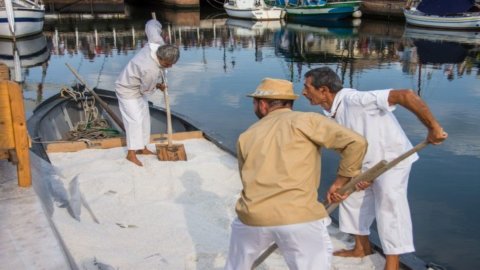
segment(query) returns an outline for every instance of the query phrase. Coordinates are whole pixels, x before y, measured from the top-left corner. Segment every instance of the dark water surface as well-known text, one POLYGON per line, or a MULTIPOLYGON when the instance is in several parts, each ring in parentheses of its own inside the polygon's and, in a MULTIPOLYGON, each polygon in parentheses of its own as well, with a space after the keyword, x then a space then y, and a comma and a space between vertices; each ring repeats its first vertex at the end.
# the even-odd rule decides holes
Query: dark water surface
MULTIPOLYGON (((172 109, 190 118, 192 122, 232 148, 239 134, 256 120, 252 110, 252 101, 244 96, 254 90, 263 77, 272 77, 292 80, 297 93, 301 92, 303 75, 309 69, 326 65, 337 71, 346 86, 364 90, 391 88, 409 88, 417 91, 428 104, 449 135, 449 140, 440 146, 430 146, 419 154, 421 159, 414 165, 410 181, 409 191, 414 227, 416 254, 425 261, 438 263, 450 269, 480 269, 480 217, 478 207, 480 201, 480 34, 469 32, 446 32, 405 27, 403 23, 364 20, 332 25, 307 26, 282 22, 253 22, 228 19, 213 13, 159 11, 157 15, 164 25, 164 35, 167 40, 181 47, 181 59, 169 72, 170 92, 172 109)), ((39 60, 39 65, 24 70, 25 97, 28 113, 42 100, 58 92, 62 86, 72 84, 74 77, 64 64, 69 63, 86 79, 89 85, 113 90, 116 77, 125 65, 146 42, 143 30, 149 11, 137 10, 133 18, 121 16, 107 19, 69 19, 61 17, 47 20, 44 33, 50 55, 49 59, 39 60)), ((412 142, 416 144, 426 136, 426 130, 414 116, 400 107, 395 112, 412 142)), ((323 187, 329 184, 335 172, 336 158, 329 152, 324 158, 323 187)), ((321 112, 320 107, 311 107, 303 96, 295 104, 296 110, 321 112)), ((151 98, 154 103, 162 106, 163 100, 159 94, 151 98)))

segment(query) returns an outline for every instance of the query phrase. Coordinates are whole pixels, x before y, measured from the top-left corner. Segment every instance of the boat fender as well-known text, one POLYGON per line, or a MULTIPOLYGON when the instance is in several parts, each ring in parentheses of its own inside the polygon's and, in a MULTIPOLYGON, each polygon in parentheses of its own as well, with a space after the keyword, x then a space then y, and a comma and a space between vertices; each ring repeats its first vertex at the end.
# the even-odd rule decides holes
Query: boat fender
POLYGON ((361 18, 362 16, 362 12, 359 10, 356 11, 352 13, 352 17, 357 18, 361 18))

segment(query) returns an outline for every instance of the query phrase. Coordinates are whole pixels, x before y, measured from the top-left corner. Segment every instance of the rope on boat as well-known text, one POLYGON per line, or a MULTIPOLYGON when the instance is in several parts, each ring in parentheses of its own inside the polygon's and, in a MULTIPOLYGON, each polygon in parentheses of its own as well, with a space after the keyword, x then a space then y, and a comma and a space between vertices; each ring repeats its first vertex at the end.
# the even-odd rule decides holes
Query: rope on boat
POLYGON ((72 89, 67 87, 63 87, 60 92, 61 96, 65 98, 71 98, 81 104, 84 114, 84 120, 78 121, 71 130, 67 132, 66 136, 69 141, 84 141, 116 137, 121 133, 118 130, 111 128, 107 120, 100 117, 99 114, 98 109, 95 105, 95 99, 85 94, 87 92, 72 89))

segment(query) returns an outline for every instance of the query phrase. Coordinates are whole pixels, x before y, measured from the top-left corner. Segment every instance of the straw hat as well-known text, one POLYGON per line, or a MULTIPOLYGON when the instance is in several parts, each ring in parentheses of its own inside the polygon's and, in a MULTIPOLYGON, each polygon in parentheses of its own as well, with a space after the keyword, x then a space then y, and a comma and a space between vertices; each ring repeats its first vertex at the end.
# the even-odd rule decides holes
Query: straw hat
POLYGON ((298 98, 298 95, 294 94, 293 85, 290 81, 279 79, 268 78, 264 78, 260 84, 257 87, 254 93, 247 95, 248 97, 268 99, 275 99, 294 100, 298 98))

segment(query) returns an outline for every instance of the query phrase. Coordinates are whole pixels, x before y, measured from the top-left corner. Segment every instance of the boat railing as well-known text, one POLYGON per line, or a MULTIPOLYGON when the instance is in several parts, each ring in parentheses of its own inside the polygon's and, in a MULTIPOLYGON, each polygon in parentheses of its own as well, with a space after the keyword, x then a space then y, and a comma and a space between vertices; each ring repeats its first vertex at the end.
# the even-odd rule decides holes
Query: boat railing
POLYGON ((42 1, 34 0, 14 0, 16 1, 12 1, 12 5, 13 4, 17 6, 28 8, 39 8, 43 9, 43 5, 44 6, 42 1))

